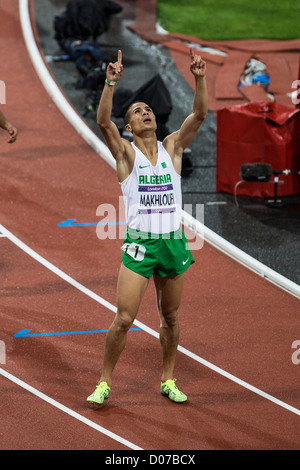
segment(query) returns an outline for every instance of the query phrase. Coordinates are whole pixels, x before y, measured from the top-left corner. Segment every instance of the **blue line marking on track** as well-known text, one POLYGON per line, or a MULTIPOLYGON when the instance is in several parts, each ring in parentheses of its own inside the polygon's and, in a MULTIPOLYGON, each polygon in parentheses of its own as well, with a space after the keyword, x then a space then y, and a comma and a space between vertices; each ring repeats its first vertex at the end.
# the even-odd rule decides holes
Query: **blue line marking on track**
MULTIPOLYGON (((23 329, 13 335, 13 337, 18 338, 31 337, 52 336, 62 335, 79 334, 99 333, 103 333, 108 331, 107 329, 101 330, 95 330, 79 331, 61 332, 41 333, 32 334, 28 334, 28 333, 33 330, 29 329, 23 329)), ((139 328, 130 328, 129 331, 140 331, 143 329, 139 328)))
POLYGON ((64 221, 57 224, 59 228, 60 227, 72 227, 87 226, 106 225, 122 225, 127 223, 125 222, 98 222, 92 223, 73 223, 76 222, 76 219, 68 219, 64 221))

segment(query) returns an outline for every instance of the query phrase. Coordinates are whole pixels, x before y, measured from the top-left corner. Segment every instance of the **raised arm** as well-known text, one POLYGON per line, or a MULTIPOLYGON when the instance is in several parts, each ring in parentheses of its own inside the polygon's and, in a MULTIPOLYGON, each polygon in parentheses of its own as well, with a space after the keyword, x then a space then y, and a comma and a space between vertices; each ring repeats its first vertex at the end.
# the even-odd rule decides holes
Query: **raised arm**
POLYGON ((124 144, 117 127, 111 119, 111 116, 113 104, 113 97, 115 86, 122 76, 123 72, 122 57, 122 53, 120 49, 118 52, 118 60, 114 63, 109 63, 106 72, 106 79, 103 91, 101 96, 97 113, 97 122, 108 146, 115 159, 118 159, 124 152, 124 144))
POLYGON ((124 180, 129 174, 131 172, 132 166, 129 161, 130 152, 133 152, 132 148, 129 142, 121 137, 118 129, 114 122, 111 120, 111 116, 113 104, 113 97, 115 86, 122 76, 123 75, 122 54, 121 49, 118 52, 118 60, 114 63, 109 63, 107 68, 105 85, 101 96, 97 113, 97 122, 104 137, 107 145, 116 161, 117 165, 117 175, 120 182, 124 180))
POLYGON ((174 164, 177 171, 180 172, 181 168, 181 160, 184 149, 189 146, 192 141, 195 137, 201 125, 207 116, 208 108, 208 98, 206 82, 206 62, 199 56, 194 54, 193 48, 190 48, 190 70, 195 78, 195 89, 192 112, 184 121, 179 130, 173 133, 165 139, 164 143, 165 147, 168 151, 173 159, 174 164))
POLYGON ((18 132, 15 126, 8 121, 5 117, 4 115, 0 110, 0 127, 8 132, 10 136, 8 143, 12 143, 16 141, 18 132))

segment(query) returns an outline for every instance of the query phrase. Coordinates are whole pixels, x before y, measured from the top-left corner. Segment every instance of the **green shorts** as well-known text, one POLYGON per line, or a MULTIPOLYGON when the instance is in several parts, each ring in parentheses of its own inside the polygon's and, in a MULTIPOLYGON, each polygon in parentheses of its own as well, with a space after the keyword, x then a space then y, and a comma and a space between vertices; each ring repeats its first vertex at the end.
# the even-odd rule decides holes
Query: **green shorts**
POLYGON ((125 266, 143 276, 149 278, 155 273, 161 277, 178 275, 186 271, 191 264, 195 262, 188 245, 184 232, 180 229, 169 234, 150 234, 128 228, 125 236, 124 243, 122 247, 123 252, 122 257, 122 261, 125 266))

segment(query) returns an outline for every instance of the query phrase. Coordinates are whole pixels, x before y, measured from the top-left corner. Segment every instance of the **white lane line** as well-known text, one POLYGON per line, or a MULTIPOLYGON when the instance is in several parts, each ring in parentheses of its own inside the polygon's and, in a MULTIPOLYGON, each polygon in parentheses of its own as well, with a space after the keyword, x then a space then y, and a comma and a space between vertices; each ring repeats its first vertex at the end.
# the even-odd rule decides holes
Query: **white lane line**
POLYGON ((300 286, 257 260, 232 244, 217 234, 207 227, 201 222, 193 217, 185 211, 182 211, 182 221, 183 225, 212 245, 217 249, 258 275, 294 296, 300 299, 300 286))
MULTIPOLYGON (((34 259, 58 276, 70 284, 74 287, 94 300, 110 310, 116 314, 118 308, 103 298, 84 286, 67 274, 41 256, 24 243, 10 232, 3 226, 0 223, 0 228, 1 230, 9 240, 17 246, 34 259)), ((148 333, 157 338, 159 338, 159 334, 150 328, 140 322, 136 320, 135 325, 141 328, 148 333)))
POLYGON ((90 427, 103 434, 118 442, 131 449, 136 450, 144 450, 129 441, 110 431, 83 416, 48 396, 21 380, 4 370, 5 369, 0 368, 0 374, 24 389, 46 402, 51 405, 90 427))
MULTIPOLYGON (((15 236, 0 224, 0 230, 6 235, 8 239, 34 259, 43 265, 48 269, 94 300, 115 313, 116 313, 117 309, 116 307, 78 282, 51 263, 42 257, 15 236)), ((179 345, 178 350, 187 356, 208 368, 256 394, 281 407, 295 414, 300 416, 300 410, 286 403, 259 389, 231 374, 225 371, 183 347, 179 345)), ((135 320, 134 324, 149 334, 159 339, 159 333, 137 320, 135 320)))

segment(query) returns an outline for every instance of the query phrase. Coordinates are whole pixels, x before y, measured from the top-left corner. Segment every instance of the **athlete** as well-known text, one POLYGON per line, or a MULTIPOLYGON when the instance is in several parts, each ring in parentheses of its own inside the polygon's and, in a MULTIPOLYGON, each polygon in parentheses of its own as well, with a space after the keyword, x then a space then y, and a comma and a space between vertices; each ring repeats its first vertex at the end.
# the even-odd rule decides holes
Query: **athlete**
POLYGON ((195 90, 192 113, 186 118, 178 131, 172 133, 161 142, 157 141, 156 132, 156 119, 152 110, 146 103, 140 102, 132 103, 125 116, 125 128, 134 135, 132 143, 121 137, 118 129, 111 119, 114 89, 123 74, 122 51, 118 50, 118 61, 108 64, 105 84, 100 100, 97 115, 97 122, 111 152, 116 161, 117 175, 126 201, 127 229, 123 247, 122 262, 119 274, 117 289, 117 313, 106 337, 102 371, 99 383, 94 391, 86 400, 96 409, 109 396, 114 368, 125 346, 127 333, 135 319, 150 278, 153 276, 156 291, 158 312, 160 319, 160 340, 162 348, 163 363, 160 390, 162 394, 177 403, 185 402, 188 397, 177 388, 173 374, 179 335, 178 314, 184 282, 184 273, 194 261, 190 251, 184 234, 180 227, 181 195, 180 177, 183 151, 191 143, 207 114, 206 63, 190 48, 190 70, 195 78, 195 90))
POLYGON ((18 132, 15 126, 10 123, 5 117, 3 113, 0 110, 0 127, 8 132, 10 136, 8 143, 12 143, 16 141, 18 132))

